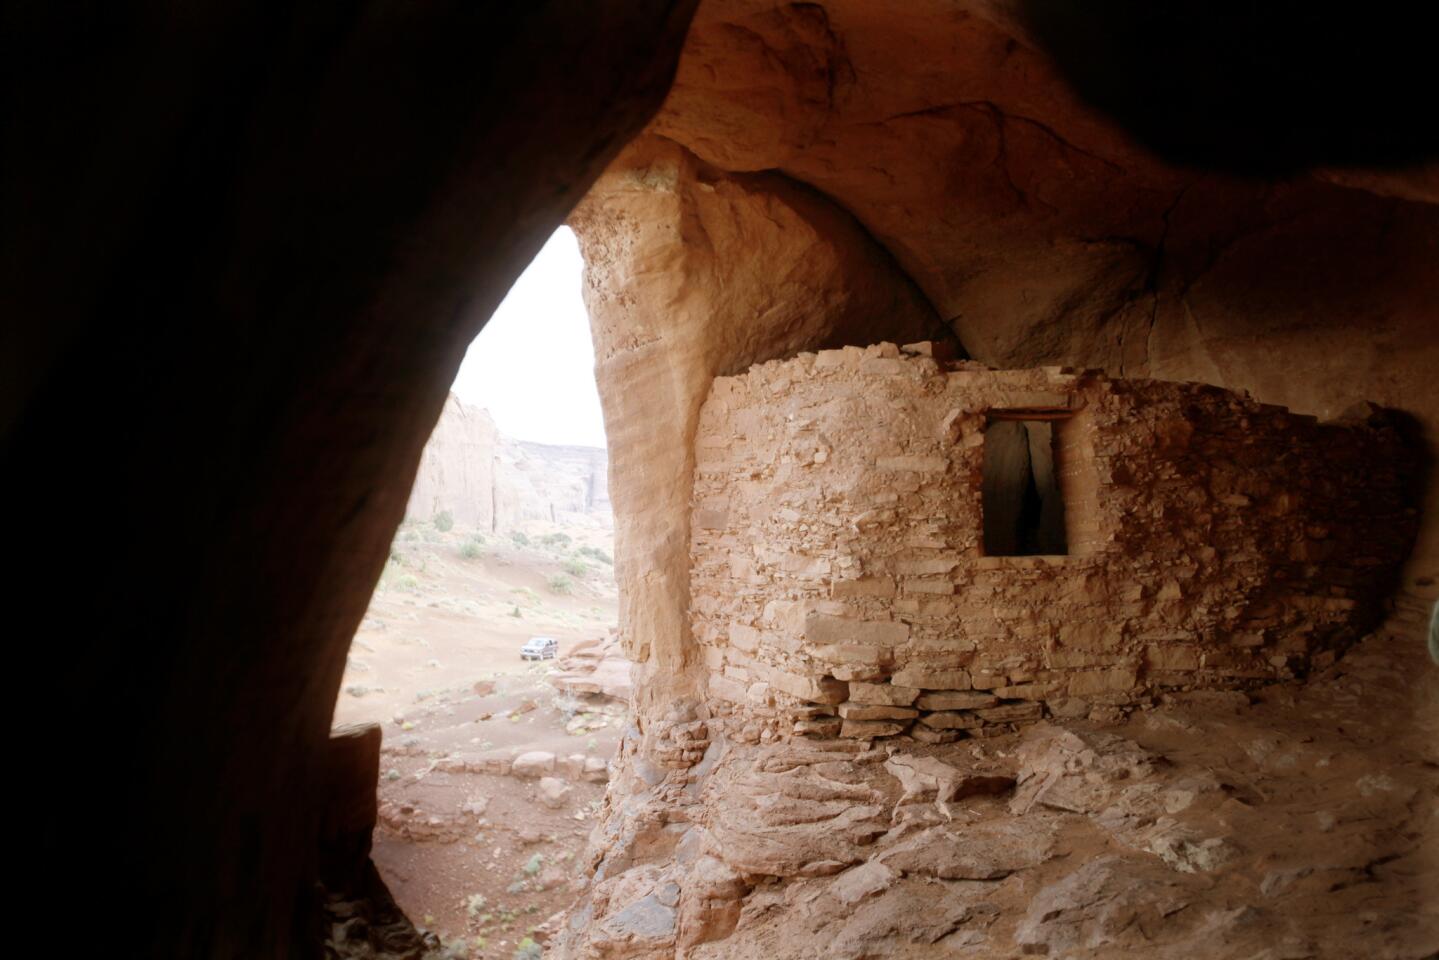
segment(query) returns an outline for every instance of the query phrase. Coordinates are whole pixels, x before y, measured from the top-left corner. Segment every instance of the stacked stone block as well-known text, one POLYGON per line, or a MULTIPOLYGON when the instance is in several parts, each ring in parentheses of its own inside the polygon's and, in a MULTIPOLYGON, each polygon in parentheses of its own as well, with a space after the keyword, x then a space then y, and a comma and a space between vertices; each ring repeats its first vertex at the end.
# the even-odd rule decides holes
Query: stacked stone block
POLYGON ((704 653, 712 708, 746 738, 797 733, 871 738, 904 734, 932 743, 1001 732, 1048 715, 1110 717, 1165 691, 1241 687, 1300 675, 1327 662, 1370 623, 1412 538, 1416 516, 1407 499, 1412 460, 1397 434, 1377 416, 1324 424, 1219 388, 1196 384, 1120 379, 1060 368, 1008 371, 937 359, 931 345, 882 345, 805 354, 715 381, 699 422, 692 524, 691 628, 704 653), (985 430, 997 410, 1053 418, 1069 553, 1062 556, 986 556, 983 552, 981 483, 985 430))

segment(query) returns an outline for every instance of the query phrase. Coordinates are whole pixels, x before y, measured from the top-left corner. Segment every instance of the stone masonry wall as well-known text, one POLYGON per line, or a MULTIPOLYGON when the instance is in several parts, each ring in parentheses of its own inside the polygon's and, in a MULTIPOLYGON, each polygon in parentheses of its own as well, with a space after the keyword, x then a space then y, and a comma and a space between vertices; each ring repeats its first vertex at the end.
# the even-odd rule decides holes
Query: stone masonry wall
POLYGON ((711 709, 744 741, 796 733, 870 738, 902 734, 933 743, 990 733, 1051 715, 1111 717, 1168 691, 1240 687, 1297 676, 1326 663, 1372 621, 1412 540, 1417 515, 1407 502, 1411 459, 1396 433, 1378 416, 1325 424, 1226 390, 1197 384, 1115 379, 1059 368, 1006 371, 936 359, 932 345, 879 345, 803 354, 715 381, 700 418, 692 525, 691 620, 706 663, 711 709), (983 556, 981 478, 986 424, 998 409, 1053 417, 1069 554, 1061 556, 983 556))

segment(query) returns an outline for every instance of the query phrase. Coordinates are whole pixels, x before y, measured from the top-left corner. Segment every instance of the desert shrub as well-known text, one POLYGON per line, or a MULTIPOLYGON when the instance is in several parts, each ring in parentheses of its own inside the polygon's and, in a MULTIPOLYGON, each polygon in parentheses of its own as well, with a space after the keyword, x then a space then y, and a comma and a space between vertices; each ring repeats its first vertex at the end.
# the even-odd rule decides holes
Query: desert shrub
POLYGON ((543 953, 543 949, 541 945, 530 937, 525 937, 517 944, 512 960, 541 960, 543 953))
POLYGON ((551 547, 566 547, 572 542, 572 538, 562 532, 557 532, 541 536, 540 541, 543 545, 551 547))
POLYGON ((562 565, 565 572, 574 577, 581 578, 585 576, 591 572, 591 567, 581 560, 575 559, 566 559, 562 565))
POLYGON ((524 532, 516 530, 510 533, 511 540, 518 546, 530 546, 530 540, 524 532))
POLYGON ((557 594, 570 594, 572 591, 572 581, 567 577, 561 574, 558 574, 549 578, 548 585, 551 591, 557 594))
POLYGON ((567 689, 556 692, 552 700, 552 706, 560 713, 564 720, 568 721, 584 710, 585 704, 571 691, 567 689))
POLYGON ((482 544, 472 539, 467 541, 460 547, 460 553, 463 558, 471 560, 481 558, 484 554, 484 550, 482 544))
POLYGON ((580 555, 585 556, 607 565, 613 565, 613 558, 607 552, 600 548, 591 546, 582 546, 576 552, 580 555))
POLYGON ((435 514, 432 520, 434 527, 441 532, 448 532, 453 528, 454 524, 453 516, 450 511, 444 510, 435 514))
POLYGON ((414 592, 418 590, 418 580, 413 574, 404 574, 397 579, 397 586, 401 589, 414 592))

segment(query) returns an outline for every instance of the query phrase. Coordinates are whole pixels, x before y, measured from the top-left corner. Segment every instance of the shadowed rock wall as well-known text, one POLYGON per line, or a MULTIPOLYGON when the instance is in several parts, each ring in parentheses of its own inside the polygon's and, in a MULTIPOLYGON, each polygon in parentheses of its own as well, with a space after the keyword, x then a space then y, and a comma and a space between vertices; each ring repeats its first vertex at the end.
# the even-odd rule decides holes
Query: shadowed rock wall
MULTIPOLYGON (((156 5, 8 5, 3 13, 7 99, 0 243, 6 322, 0 326, 0 475, 16 541, 35 544, 34 571, 58 571, 92 532, 93 464, 104 463, 106 573, 66 597, 45 641, 64 649, 77 707, 52 726, 39 768, 50 769, 41 832, 51 840, 35 881, 52 890, 73 884, 75 864, 101 865, 109 878, 88 922, 119 937, 116 952, 153 957, 303 957, 314 952, 316 785, 348 646, 380 573, 422 451, 465 350, 519 272, 665 94, 693 2, 491 5, 441 1, 421 4, 347 3, 156 5), (94 743, 97 724, 118 729, 84 764, 54 762, 55 744, 94 743), (104 403, 108 428, 73 442, 98 401, 104 403), (105 828, 93 825, 97 792, 105 797, 105 828)), ((35 613, 48 610, 43 576, 22 590, 35 613)))

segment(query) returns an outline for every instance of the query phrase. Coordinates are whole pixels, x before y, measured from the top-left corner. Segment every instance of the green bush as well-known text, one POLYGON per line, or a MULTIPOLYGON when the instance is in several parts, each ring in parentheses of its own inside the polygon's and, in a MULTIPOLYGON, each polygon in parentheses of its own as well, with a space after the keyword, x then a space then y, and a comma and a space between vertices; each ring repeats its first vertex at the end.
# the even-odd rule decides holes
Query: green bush
POLYGON ((613 565, 613 559, 607 552, 600 548, 589 546, 585 546, 579 548, 576 552, 580 555, 585 556, 607 565, 613 565))
POLYGON ((460 549, 460 553, 463 558, 471 560, 481 558, 484 554, 484 550, 482 544, 472 539, 465 542, 460 549))
POLYGON ((577 578, 582 578, 591 572, 591 567, 582 561, 577 559, 566 559, 562 565, 564 570, 570 575, 577 578))
POLYGON ((513 542, 518 546, 530 546, 530 540, 526 534, 521 531, 516 530, 511 532, 510 537, 513 542))
POLYGON ((557 594, 570 594, 572 591, 572 581, 567 577, 561 574, 558 574, 549 578, 548 585, 551 591, 557 594))
POLYGON ((435 514, 432 521, 435 528, 441 532, 448 532, 454 527, 454 520, 451 512, 445 510, 435 514))
POLYGON ((540 542, 545 546, 558 547, 563 547, 568 546, 573 540, 567 534, 560 532, 545 535, 540 538, 540 542))
POLYGON ((397 579, 397 586, 401 589, 413 592, 417 591, 418 587, 418 580, 413 574, 404 574, 397 579))
POLYGON ((526 936, 518 944, 514 952, 512 960, 541 960, 543 952, 542 946, 531 938, 526 936))

